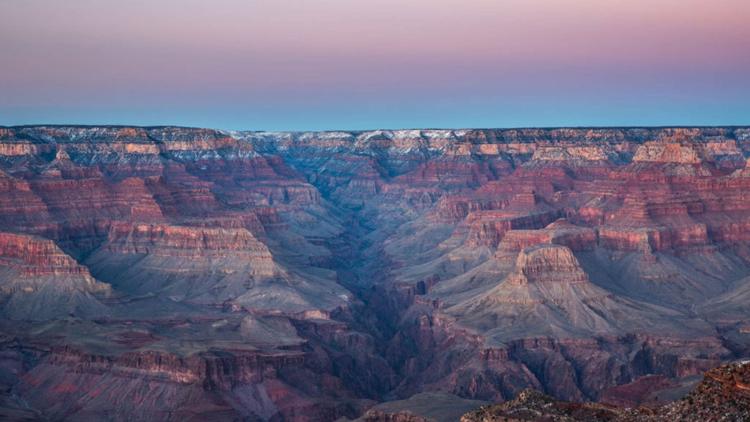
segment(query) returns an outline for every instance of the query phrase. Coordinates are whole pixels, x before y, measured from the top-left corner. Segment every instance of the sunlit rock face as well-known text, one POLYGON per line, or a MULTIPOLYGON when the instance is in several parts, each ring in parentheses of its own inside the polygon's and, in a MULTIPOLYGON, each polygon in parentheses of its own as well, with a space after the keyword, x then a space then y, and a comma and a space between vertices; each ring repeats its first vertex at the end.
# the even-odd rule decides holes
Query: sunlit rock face
MULTIPOLYGON (((726 361, 750 355, 750 128, 435 130, 285 133, 176 128, 39 126, 0 128, 0 320, 2 412, 58 419, 161 419, 332 420, 358 417, 378 402, 426 393, 466 400, 507 400, 529 387, 565 400, 607 400, 624 391, 631 406, 649 399, 643 391, 674 385, 726 361)), ((403 402, 424 404, 423 395, 403 402)), ((387 405, 368 413, 377 417, 387 405)))

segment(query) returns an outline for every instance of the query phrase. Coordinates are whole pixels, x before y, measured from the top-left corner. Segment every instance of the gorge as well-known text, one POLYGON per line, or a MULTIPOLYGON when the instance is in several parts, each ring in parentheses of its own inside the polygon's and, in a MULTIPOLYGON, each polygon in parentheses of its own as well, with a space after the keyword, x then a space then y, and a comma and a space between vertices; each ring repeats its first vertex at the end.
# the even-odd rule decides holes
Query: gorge
POLYGON ((509 401, 530 387, 559 400, 636 406, 676 399, 705 372, 750 355, 750 127, 492 129, 337 132, 253 132, 174 127, 0 126, 0 416, 16 419, 117 420, 355 420, 377 404, 433 393, 462 405, 509 401))

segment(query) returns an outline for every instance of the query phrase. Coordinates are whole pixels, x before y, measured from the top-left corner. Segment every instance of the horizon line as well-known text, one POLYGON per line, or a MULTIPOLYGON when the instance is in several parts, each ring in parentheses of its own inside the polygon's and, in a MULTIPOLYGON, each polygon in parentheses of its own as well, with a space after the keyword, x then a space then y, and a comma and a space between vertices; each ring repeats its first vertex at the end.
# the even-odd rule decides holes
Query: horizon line
POLYGON ((462 127, 413 127, 391 128, 347 129, 293 130, 241 129, 236 130, 213 127, 191 126, 167 124, 150 125, 132 124, 79 124, 75 123, 67 124, 56 123, 52 124, 41 123, 12 125, 4 125, 0 124, 0 128, 9 129, 36 128, 44 127, 71 128, 131 128, 154 129, 165 128, 200 129, 227 132, 284 133, 331 133, 336 132, 363 133, 379 131, 395 132, 400 131, 457 131, 466 130, 487 131, 498 130, 502 131, 513 130, 524 130, 591 129, 596 130, 605 129, 725 129, 750 128, 750 122, 746 124, 731 124, 723 125, 719 124, 677 125, 590 125, 532 126, 462 127))

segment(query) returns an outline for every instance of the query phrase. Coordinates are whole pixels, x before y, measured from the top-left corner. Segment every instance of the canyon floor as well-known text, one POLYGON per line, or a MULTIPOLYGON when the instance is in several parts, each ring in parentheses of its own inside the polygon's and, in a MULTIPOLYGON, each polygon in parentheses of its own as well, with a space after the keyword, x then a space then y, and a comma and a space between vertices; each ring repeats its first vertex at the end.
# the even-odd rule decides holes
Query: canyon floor
MULTIPOLYGON (((723 380, 722 365, 750 356, 750 127, 594 128, 332 132, 239 132, 173 127, 0 126, 0 418, 12 420, 161 420, 330 421, 383 416, 412 409, 435 420, 453 420, 479 406, 505 402, 472 420, 491 420, 533 402, 568 409, 563 403, 596 403, 593 408, 674 408, 702 391, 704 372, 723 380)), ((677 413, 652 414, 653 420, 666 420, 677 413)))

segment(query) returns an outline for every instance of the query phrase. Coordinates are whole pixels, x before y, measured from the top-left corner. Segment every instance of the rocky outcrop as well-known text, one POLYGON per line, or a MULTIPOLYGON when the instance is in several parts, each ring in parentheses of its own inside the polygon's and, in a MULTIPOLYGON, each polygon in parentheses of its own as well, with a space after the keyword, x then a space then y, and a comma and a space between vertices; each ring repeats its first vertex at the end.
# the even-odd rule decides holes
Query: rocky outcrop
POLYGON ((108 252, 114 253, 174 257, 178 258, 225 257, 229 254, 239 254, 257 268, 258 274, 273 275, 273 258, 268 248, 248 231, 244 229, 204 228, 158 224, 117 224, 113 225, 109 232, 105 247, 108 252))
POLYGON ((623 412, 617 409, 606 406, 589 403, 566 403, 558 401, 548 396, 533 390, 524 390, 514 399, 500 405, 484 407, 461 416, 460 422, 488 422, 511 421, 567 421, 608 421, 617 420, 623 412))
POLYGON ((603 248, 620 251, 660 251, 706 245, 710 244, 706 224, 695 223, 671 227, 645 228, 628 228, 603 226, 598 229, 599 243, 603 248))
POLYGON ((107 311, 99 300, 112 294, 110 286, 93 278, 88 269, 58 248, 52 240, 26 235, 10 233, 0 233, 0 297, 3 302, 2 309, 6 317, 13 319, 47 320, 75 315, 89 317, 103 314, 107 311))
POLYGON ((59 275, 68 274, 89 276, 89 272, 86 267, 80 265, 71 257, 58 248, 53 241, 32 236, 10 233, 0 233, 0 258, 5 266, 14 268, 19 270, 22 276, 32 277, 36 275, 59 275))
POLYGON ((735 420, 739 421, 750 418, 750 365, 744 361, 737 364, 722 366, 707 372, 702 382, 686 397, 674 403, 667 405, 661 413, 665 419, 675 419, 700 421, 716 419, 735 420))
POLYGON ((506 211, 477 211, 471 213, 467 216, 465 221, 468 226, 467 245, 475 247, 481 245, 497 247, 500 243, 510 231, 528 228, 538 228, 543 227, 556 217, 554 212, 540 212, 522 213, 517 211, 510 210, 506 211))
POLYGON ((659 141, 651 141, 645 143, 637 149, 633 158, 634 162, 676 163, 681 164, 698 164, 702 161, 695 149, 689 144, 685 144, 677 142, 659 141))
POLYGON ((597 235, 596 231, 590 228, 577 226, 571 224, 564 220, 558 220, 539 230, 513 230, 506 232, 500 245, 500 250, 503 252, 519 251, 528 247, 543 244, 554 244, 568 247, 573 251, 582 251, 591 250, 597 246, 597 235))
POLYGON ((516 261, 516 268, 509 278, 508 282, 518 284, 539 283, 584 283, 589 280, 569 248, 550 245, 541 245, 523 249, 519 254, 516 261))
POLYGON ((514 399, 499 405, 486 406, 461 416, 461 422, 489 422, 513 420, 586 421, 605 421, 626 422, 643 421, 656 422, 681 420, 682 421, 703 421, 707 420, 728 421, 743 421, 750 417, 750 396, 748 386, 748 364, 733 364, 707 371, 702 382, 686 397, 669 404, 657 407, 626 408, 592 403, 578 403, 562 402, 533 390, 525 390, 514 399))

